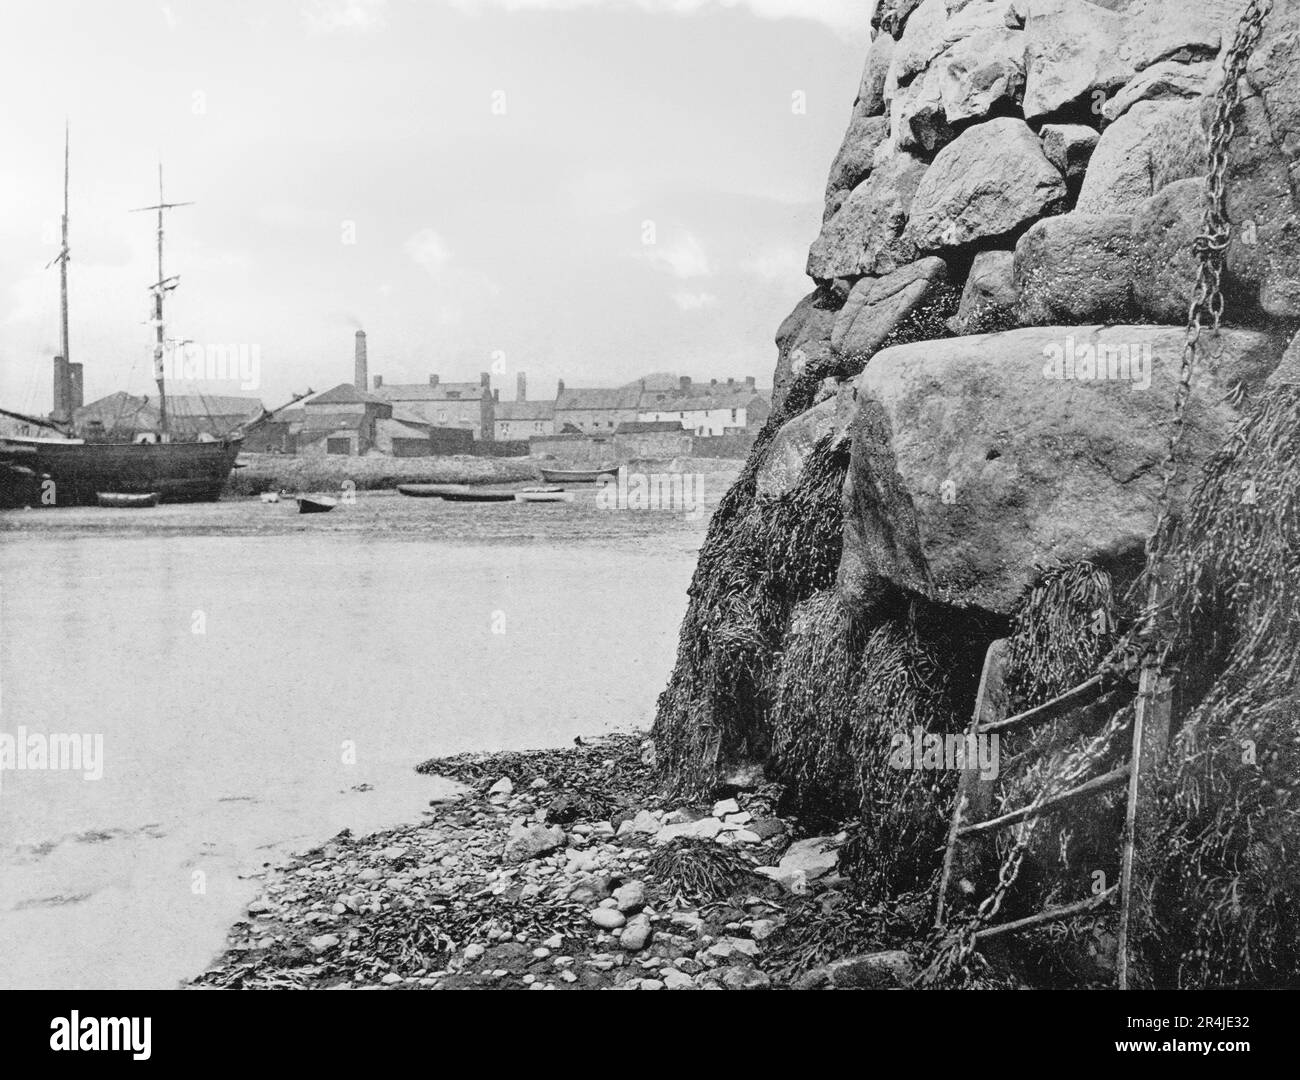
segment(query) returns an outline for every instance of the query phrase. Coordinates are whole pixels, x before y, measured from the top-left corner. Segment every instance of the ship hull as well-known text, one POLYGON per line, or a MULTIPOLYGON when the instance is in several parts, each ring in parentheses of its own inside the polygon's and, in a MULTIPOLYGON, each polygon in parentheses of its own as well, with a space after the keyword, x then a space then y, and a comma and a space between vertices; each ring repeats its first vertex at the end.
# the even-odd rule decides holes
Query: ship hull
POLYGON ((8 471, 10 475, 0 495, 6 502, 44 506, 96 505, 98 492, 141 494, 157 492, 162 502, 218 501, 233 468, 243 439, 237 438, 224 441, 143 444, 10 439, 0 440, 0 472, 8 471), (6 462, 18 468, 3 469, 6 462))

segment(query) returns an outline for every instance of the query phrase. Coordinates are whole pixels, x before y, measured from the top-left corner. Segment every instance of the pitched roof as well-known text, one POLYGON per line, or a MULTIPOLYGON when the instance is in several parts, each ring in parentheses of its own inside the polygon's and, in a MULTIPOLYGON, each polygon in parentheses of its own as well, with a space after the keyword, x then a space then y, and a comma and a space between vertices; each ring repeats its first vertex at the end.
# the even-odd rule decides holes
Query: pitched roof
POLYGON ((368 421, 365 415, 360 413, 341 413, 316 413, 307 415, 302 432, 303 436, 314 437, 334 431, 344 430, 357 431, 368 421))
POLYGON ((483 398, 485 389, 479 382, 441 383, 434 385, 425 383, 409 384, 382 384, 373 392, 385 401, 437 401, 460 400, 479 400, 483 398))
POLYGON ((311 399, 307 404, 312 405, 337 404, 377 403, 388 403, 383 399, 364 391, 358 391, 353 384, 343 383, 311 399))
POLYGON ((411 438, 427 440, 430 436, 430 427, 426 424, 417 426, 393 419, 382 418, 376 421, 376 432, 391 438, 411 438))
POLYGON ((523 421, 554 420, 556 404, 554 401, 542 400, 544 401, 498 402, 495 409, 495 418, 499 421, 523 421))
POLYGON ((638 385, 610 388, 579 388, 567 389, 559 395, 555 404, 557 411, 577 409, 601 410, 622 409, 636 410, 642 395, 638 385))
POLYGON ((263 410, 262 402, 254 398, 232 395, 209 395, 205 394, 183 395, 167 395, 167 404, 169 415, 198 417, 211 416, 243 416, 252 418, 260 415, 263 410))

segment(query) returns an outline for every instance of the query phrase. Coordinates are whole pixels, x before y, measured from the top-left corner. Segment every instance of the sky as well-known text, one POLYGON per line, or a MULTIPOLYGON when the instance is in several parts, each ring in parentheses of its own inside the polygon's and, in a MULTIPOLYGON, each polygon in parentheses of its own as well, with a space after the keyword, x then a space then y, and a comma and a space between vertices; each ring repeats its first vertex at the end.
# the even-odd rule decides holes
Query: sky
POLYGON ((0 313, 0 407, 43 414, 51 408, 51 358, 58 350, 58 240, 65 119, 71 128, 71 358, 84 364, 86 401, 117 390, 153 394, 148 286, 155 280, 154 215, 127 211, 157 202, 157 163, 163 163, 167 200, 195 203, 168 213, 166 273, 181 276, 167 303, 167 336, 206 346, 246 346, 244 374, 168 387, 175 392, 250 393, 272 407, 301 392, 351 381, 354 330, 367 330, 370 372, 392 382, 475 380, 485 370, 507 400, 524 370, 532 397, 550 396, 559 377, 570 386, 616 385, 650 372, 672 371, 702 379, 750 375, 770 386, 776 328, 809 286, 802 267, 820 225, 824 181, 848 121, 867 47, 868 0, 123 0, 13 0, 0 41, 0 313))

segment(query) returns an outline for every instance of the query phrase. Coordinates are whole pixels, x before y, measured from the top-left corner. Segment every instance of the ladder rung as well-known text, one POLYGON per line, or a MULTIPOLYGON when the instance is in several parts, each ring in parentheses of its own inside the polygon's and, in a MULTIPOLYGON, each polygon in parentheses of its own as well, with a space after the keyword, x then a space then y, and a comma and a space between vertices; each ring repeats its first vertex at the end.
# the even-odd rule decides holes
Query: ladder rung
POLYGON ((1018 726, 1048 722, 1082 703, 1089 702, 1100 697, 1111 678, 1107 673, 1101 673, 1043 704, 1005 719, 982 725, 977 729, 980 734, 1004 731, 1018 726))
POLYGON ((1031 804, 997 817, 962 827, 957 830, 956 837, 963 838, 973 834, 1000 829, 1031 817, 1037 817, 1062 804, 1120 785, 1128 779, 1130 770, 1128 764, 1088 781, 1066 792, 1048 799, 1037 805, 1031 804))
POLYGON ((1103 892, 1091 898, 1061 907, 1048 909, 1031 916, 978 931, 975 935, 975 942, 1039 925, 1065 920, 1101 906, 1110 900, 1118 892, 1118 885, 1112 885, 1103 892))

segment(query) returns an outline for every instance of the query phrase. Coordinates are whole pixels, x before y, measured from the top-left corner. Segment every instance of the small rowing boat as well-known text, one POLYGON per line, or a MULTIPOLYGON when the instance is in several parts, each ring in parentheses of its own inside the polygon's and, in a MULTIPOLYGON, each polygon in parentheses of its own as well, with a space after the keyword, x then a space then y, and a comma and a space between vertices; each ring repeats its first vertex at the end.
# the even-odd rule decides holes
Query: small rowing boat
POLYGON ((595 483, 603 477, 617 477, 617 469, 613 467, 584 470, 570 470, 541 467, 542 479, 549 483, 557 484, 574 483, 595 483))
POLYGON ((515 495, 514 491, 485 490, 466 487, 462 490, 445 492, 441 497, 446 501, 471 502, 515 502, 515 495))
POLYGON ((131 508, 154 507, 158 505, 160 496, 158 492, 142 493, 112 493, 98 492, 97 497, 98 505, 102 507, 119 508, 131 508))
POLYGON ((529 487, 516 492, 514 497, 517 501, 527 503, 548 503, 571 502, 575 500, 575 494, 556 487, 529 487))
POLYGON ((405 483, 397 485, 396 489, 401 495, 418 498, 444 498, 449 492, 454 494, 463 492, 467 490, 466 485, 405 483))
POLYGON ((296 499, 300 514, 327 513, 337 506, 337 500, 328 496, 300 496, 296 499))

